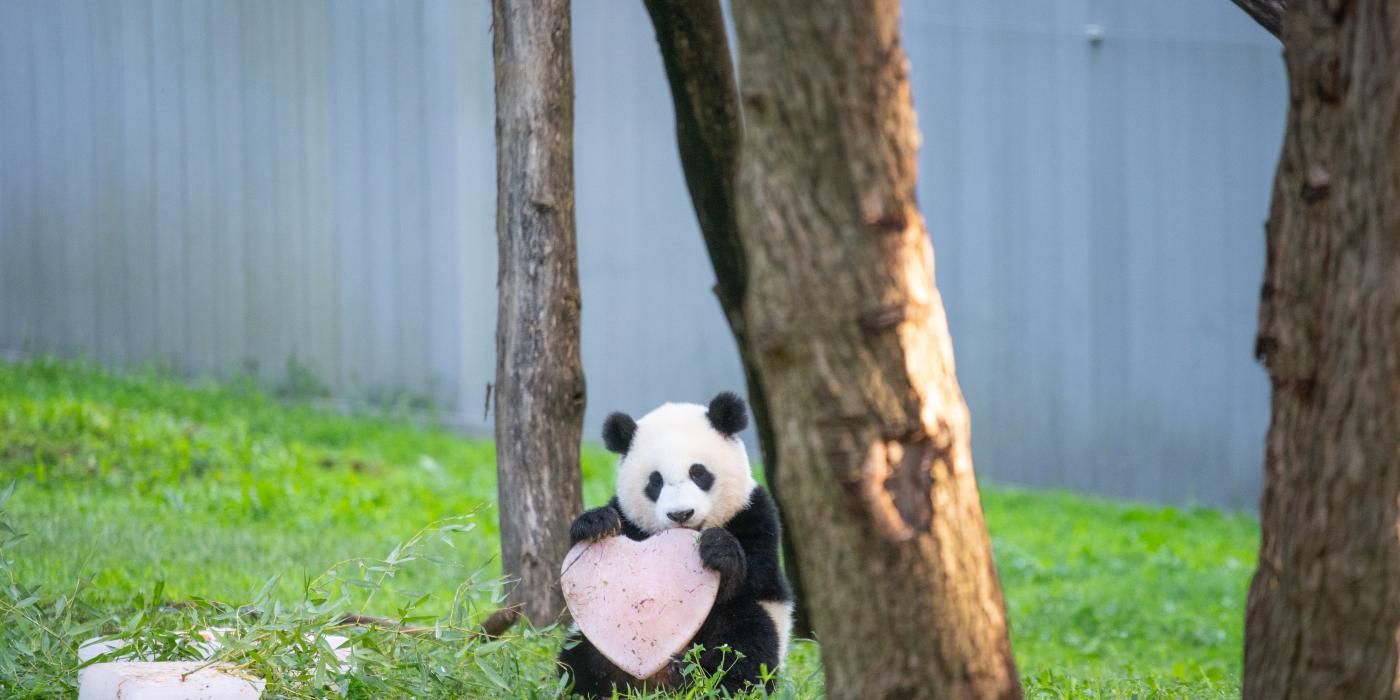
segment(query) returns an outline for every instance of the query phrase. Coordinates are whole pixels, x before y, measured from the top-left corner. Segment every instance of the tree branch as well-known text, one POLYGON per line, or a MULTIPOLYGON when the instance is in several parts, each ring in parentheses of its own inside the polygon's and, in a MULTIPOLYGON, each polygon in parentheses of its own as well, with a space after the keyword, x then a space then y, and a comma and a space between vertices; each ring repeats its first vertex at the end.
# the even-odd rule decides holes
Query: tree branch
MULTIPOLYGON (((742 128, 742 116, 723 12, 718 0, 644 0, 655 30, 673 100, 679 150, 686 181, 716 277, 715 290, 739 348, 768 486, 776 497, 782 490, 777 453, 765 392, 755 365, 743 309, 747 283, 747 263, 737 223, 735 192, 742 128)), ((799 635, 811 636, 794 556, 788 555, 785 562, 797 596, 796 630, 799 635)), ((786 529, 783 538, 785 551, 792 552, 786 529)))
POLYGON ((1276 37, 1280 37, 1283 18, 1287 4, 1287 0, 1232 0, 1235 4, 1245 11, 1250 17, 1276 37))
POLYGON ((717 0, 644 0, 651 17, 673 97, 679 150, 686 180, 717 279, 717 294, 731 321, 740 310, 745 286, 745 262, 737 227, 734 198, 741 125, 736 86, 722 10, 717 0))

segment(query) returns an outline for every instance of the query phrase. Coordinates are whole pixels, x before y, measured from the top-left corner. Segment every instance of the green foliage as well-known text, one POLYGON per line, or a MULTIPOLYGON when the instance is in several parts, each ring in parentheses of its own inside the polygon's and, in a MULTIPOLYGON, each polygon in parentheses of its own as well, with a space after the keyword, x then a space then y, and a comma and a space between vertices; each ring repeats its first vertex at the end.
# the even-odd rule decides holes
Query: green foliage
MULTIPOLYGON (((19 486, 0 506, 0 697, 71 697, 77 672, 76 644, 99 634, 127 639, 131 650, 168 659, 194 656, 191 630, 227 627, 221 659, 269 678, 269 695, 284 697, 554 697, 561 691, 552 660, 562 637, 558 630, 514 630, 508 639, 489 641, 474 636, 472 624, 499 603, 493 448, 489 440, 464 438, 398 411, 352 416, 270 398, 246 380, 189 385, 155 372, 121 376, 81 363, 42 360, 0 367, 0 483, 19 486), (431 630, 420 633, 338 623, 345 612, 379 615, 431 630), (327 633, 351 637, 355 656, 340 664, 325 641, 327 633), (374 552, 391 552, 378 561, 359 558, 374 552)), ((1224 697, 1238 694, 1243 598, 1257 543, 1257 525, 1247 516, 1113 503, 1064 494, 986 488, 983 495, 1021 669, 1031 698, 1143 698, 1224 697)), ((795 643, 775 696, 785 698, 820 696, 821 672, 816 644, 795 643)), ((599 449, 584 449, 585 501, 600 505, 610 495, 611 458, 599 449)), ((716 680, 696 668, 687 698, 713 697, 716 680)), ((308 375, 284 395, 315 397, 323 392, 308 375)))
POLYGON ((105 615, 82 602, 81 597, 86 582, 77 579, 71 587, 49 594, 37 587, 25 585, 15 574, 10 556, 17 543, 24 538, 7 516, 5 508, 15 489, 12 485, 0 490, 0 695, 7 697, 47 697, 71 695, 76 689, 74 683, 77 665, 75 644, 82 639, 93 636, 105 620, 105 615))
POLYGON ((1152 680, 1150 687, 1135 682, 1109 686, 1132 697, 1192 697, 1238 694, 1244 600, 1257 549, 1257 526, 1253 518, 1203 509, 1181 509, 1117 504, 1067 494, 986 489, 983 497, 1021 670, 1053 687, 1077 687, 1073 697, 1115 697, 1091 689, 1122 677, 1152 680), (1167 688, 1188 684, 1194 692, 1174 696, 1167 688), (1076 677, 1093 683, 1072 685, 1065 680, 1076 677))

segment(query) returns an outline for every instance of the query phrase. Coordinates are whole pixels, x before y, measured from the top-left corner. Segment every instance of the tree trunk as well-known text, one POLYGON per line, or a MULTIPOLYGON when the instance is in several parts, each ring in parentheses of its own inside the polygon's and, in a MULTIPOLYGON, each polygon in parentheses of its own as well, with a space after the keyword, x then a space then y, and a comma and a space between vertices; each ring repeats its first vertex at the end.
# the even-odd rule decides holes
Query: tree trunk
POLYGON ((1283 38, 1292 99, 1267 230, 1267 259, 1256 351, 1272 383, 1272 419, 1266 443, 1260 562, 1249 592, 1246 627, 1245 697, 1273 700, 1289 698, 1400 698, 1400 643, 1400 393, 1400 7, 1389 0, 1293 0, 1284 23, 1283 38))
POLYGON ((497 162, 498 307, 495 423, 503 569, 515 582, 508 597, 535 624, 553 623, 563 608, 556 582, 559 564, 567 551, 569 522, 582 510, 579 454, 585 394, 579 347, 580 309, 576 248, 573 173, 573 89, 570 11, 568 0, 492 0, 497 162))
POLYGON ((1234 0, 1232 1, 1264 28, 1277 37, 1280 33, 1283 19, 1286 9, 1286 0, 1234 0))
POLYGON ((917 131, 900 36, 898 0, 774 0, 735 4, 745 132, 735 199, 746 267, 743 324, 769 409, 781 475, 781 504, 791 528, 811 618, 822 645, 828 692, 835 698, 1013 698, 1022 695, 1007 633, 1003 602, 972 470, 968 414, 954 374, 951 344, 940 298, 934 285, 932 248, 915 200, 917 131))
MULTIPOLYGON (((742 122, 723 12, 718 0, 644 0, 657 36, 673 99, 679 151, 686 181, 717 280, 715 291, 735 338, 741 358, 768 488, 779 499, 782 483, 762 379, 756 369, 743 318, 747 268, 736 218, 734 191, 742 131, 742 122)), ((810 637, 812 632, 803 598, 800 574, 790 541, 790 528, 783 528, 784 565, 794 586, 797 602, 793 634, 810 637)))

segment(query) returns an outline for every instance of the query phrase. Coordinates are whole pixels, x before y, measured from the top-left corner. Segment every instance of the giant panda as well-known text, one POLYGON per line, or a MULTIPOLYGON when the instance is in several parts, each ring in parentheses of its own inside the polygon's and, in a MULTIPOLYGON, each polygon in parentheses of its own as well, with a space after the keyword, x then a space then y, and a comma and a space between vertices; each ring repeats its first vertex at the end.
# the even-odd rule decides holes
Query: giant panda
MULTIPOLYGON (((747 407, 739 396, 725 391, 707 405, 668 402, 635 421, 625 413, 614 413, 606 419, 602 433, 606 447, 617 455, 616 494, 607 505, 583 512, 570 527, 571 545, 620 535, 639 540, 673 527, 700 530, 699 552, 703 565, 721 574, 720 587, 714 606, 691 644, 704 646, 699 661, 709 673, 725 667, 722 685, 731 691, 765 683, 761 670, 776 672, 785 655, 792 624, 793 596, 779 559, 780 524, 773 498, 753 477, 744 444, 737 436, 747 425, 747 407), (742 654, 742 658, 718 648, 724 645, 742 654)), ((641 683, 603 657, 579 631, 573 631, 560 654, 561 671, 572 675, 575 693, 587 696, 611 696, 613 689, 675 687, 684 682, 679 659, 657 677, 641 683)))

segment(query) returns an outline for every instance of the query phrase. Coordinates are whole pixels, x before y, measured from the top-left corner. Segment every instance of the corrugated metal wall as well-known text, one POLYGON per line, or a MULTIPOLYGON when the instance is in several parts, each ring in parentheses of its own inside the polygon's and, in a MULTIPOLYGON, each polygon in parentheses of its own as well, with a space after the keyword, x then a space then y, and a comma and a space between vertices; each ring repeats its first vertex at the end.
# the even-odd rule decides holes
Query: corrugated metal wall
POLYGON ((293 2, 4 0, 0 8, 0 145, 3 156, 0 255, 4 270, 3 345, 94 356, 119 363, 160 360, 197 374, 255 368, 277 377, 293 362, 333 386, 382 395, 399 390, 451 401, 464 369, 460 331, 465 274, 491 274, 490 263, 467 265, 464 256, 485 257, 493 202, 489 34, 478 6, 452 2, 370 3, 293 2))
MULTIPOLYGON (((347 399, 424 397, 477 425, 494 365, 494 198, 489 11, 479 0, 0 0, 0 348, 85 355, 120 364, 158 361, 195 375, 254 369, 275 384, 313 377, 347 399)), ((1278 45, 1225 0, 1019 0, 908 1, 905 28, 924 140, 920 192, 933 236, 964 389, 973 412, 975 458, 983 478, 1163 500, 1253 505, 1259 481, 1268 384, 1250 357, 1269 184, 1281 137, 1285 90, 1278 45), (1102 41, 1088 40, 1090 24, 1102 26, 1102 41)), ((590 435, 609 409, 642 411, 667 398, 698 400, 743 383, 733 345, 710 290, 713 281, 678 167, 665 79, 641 3, 579 0, 575 5, 577 191, 590 435)))
POLYGON ((1284 125, 1286 86, 1279 44, 1228 1, 1061 0, 1054 2, 908 2, 905 31, 913 65, 915 100, 925 138, 920 190, 935 245, 938 282, 947 303, 962 387, 972 410, 975 459, 981 472, 1014 482, 1085 487, 1112 495, 1254 506, 1257 502, 1268 408, 1268 379, 1251 357, 1263 262, 1263 225, 1284 125), (1098 25, 1101 42, 1089 41, 1089 25, 1098 25))

